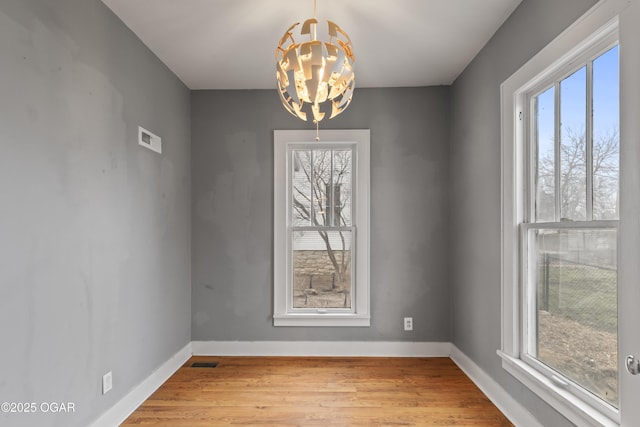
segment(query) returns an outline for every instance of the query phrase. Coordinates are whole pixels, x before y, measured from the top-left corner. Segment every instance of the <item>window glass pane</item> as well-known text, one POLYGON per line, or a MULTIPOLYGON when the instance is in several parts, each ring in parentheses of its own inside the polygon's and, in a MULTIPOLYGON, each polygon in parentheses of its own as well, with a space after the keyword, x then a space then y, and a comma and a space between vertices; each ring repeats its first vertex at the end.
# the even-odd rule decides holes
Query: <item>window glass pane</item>
POLYGON ((541 94, 534 98, 535 112, 535 131, 537 154, 535 209, 536 222, 555 222, 555 146, 554 142, 555 138, 555 87, 551 87, 541 94))
POLYGON ((593 61, 593 127, 594 131, 593 152, 593 219, 602 220, 618 219, 619 173, 619 78, 618 47, 616 46, 593 61))
POLYGON ((560 82, 560 116, 561 122, 560 131, 561 135, 560 148, 560 172, 561 220, 586 220, 586 140, 585 136, 586 124, 586 68, 585 66, 560 82))
POLYGON ((351 308, 351 231, 293 231, 293 308, 351 308))
POLYGON ((351 149, 334 150, 333 195, 334 212, 332 225, 336 226, 352 226, 352 153, 351 149))
POLYGON ((293 150, 292 155, 292 169, 291 173, 292 179, 292 222, 294 226, 307 226, 311 225, 310 221, 311 215, 311 152, 308 150, 293 150))
POLYGON ((608 229, 548 229, 533 231, 531 262, 538 264, 533 267, 537 292, 536 322, 530 330, 538 333, 531 338, 538 347, 529 350, 538 360, 584 387, 592 393, 614 406, 618 406, 617 381, 617 292, 616 231, 608 229))
POLYGON ((328 211, 328 206, 330 206, 330 201, 329 197, 330 191, 332 167, 332 151, 325 149, 314 149, 312 152, 312 190, 313 194, 312 219, 312 226, 330 226, 328 211))

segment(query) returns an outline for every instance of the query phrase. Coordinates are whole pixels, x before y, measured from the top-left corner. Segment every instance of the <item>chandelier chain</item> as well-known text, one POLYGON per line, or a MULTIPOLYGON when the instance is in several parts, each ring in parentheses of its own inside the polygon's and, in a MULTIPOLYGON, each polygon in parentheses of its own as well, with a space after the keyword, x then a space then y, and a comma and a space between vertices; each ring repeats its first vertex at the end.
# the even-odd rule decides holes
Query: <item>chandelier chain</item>
MULTIPOLYGON (((317 0, 314 0, 314 18, 317 22, 317 0)), ((317 24, 315 24, 314 27, 314 36, 313 40, 317 40, 317 24)))

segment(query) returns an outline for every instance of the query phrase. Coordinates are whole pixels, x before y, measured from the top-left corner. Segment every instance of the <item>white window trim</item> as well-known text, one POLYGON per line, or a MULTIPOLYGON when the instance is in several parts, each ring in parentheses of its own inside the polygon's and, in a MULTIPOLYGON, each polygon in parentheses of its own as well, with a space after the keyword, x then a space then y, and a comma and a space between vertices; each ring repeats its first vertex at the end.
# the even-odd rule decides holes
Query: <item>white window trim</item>
POLYGON ((348 312, 335 310, 309 312, 295 311, 291 310, 288 277, 289 265, 287 229, 287 202, 290 190, 287 184, 290 171, 290 158, 287 154, 289 147, 297 145, 308 146, 315 141, 316 132, 312 130, 274 130, 274 315, 274 326, 334 327, 339 326, 366 327, 370 326, 370 299, 369 266, 370 250, 369 239, 370 143, 370 130, 325 130, 320 133, 322 144, 348 143, 355 147, 356 152, 354 168, 356 172, 353 178, 353 186, 355 190, 355 223, 356 227, 355 276, 353 310, 348 312))
POLYGON ((521 341, 523 302, 520 293, 523 274, 520 243, 519 226, 526 217, 527 202, 525 198, 527 182, 524 164, 526 131, 521 120, 527 110, 525 103, 525 94, 550 75, 558 72, 597 43, 618 30, 618 17, 628 4, 626 0, 602 0, 529 61, 501 85, 501 152, 502 198, 501 284, 502 330, 501 349, 496 352, 502 359, 503 368, 577 426, 618 426, 620 421, 619 412, 603 410, 588 404, 568 391, 565 386, 542 374, 522 360, 521 341))

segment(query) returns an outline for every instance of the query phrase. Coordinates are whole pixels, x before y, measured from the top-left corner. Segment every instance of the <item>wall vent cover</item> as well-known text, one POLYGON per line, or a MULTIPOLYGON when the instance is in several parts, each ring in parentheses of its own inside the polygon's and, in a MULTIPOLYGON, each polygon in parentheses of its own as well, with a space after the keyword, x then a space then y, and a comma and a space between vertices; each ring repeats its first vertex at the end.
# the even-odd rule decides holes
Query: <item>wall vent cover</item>
POLYGON ((143 146, 158 153, 162 153, 162 142, 160 137, 145 129, 139 126, 138 131, 138 139, 139 145, 143 146))
POLYGON ((190 367, 195 368, 214 368, 218 366, 218 362, 193 362, 190 366, 190 367))

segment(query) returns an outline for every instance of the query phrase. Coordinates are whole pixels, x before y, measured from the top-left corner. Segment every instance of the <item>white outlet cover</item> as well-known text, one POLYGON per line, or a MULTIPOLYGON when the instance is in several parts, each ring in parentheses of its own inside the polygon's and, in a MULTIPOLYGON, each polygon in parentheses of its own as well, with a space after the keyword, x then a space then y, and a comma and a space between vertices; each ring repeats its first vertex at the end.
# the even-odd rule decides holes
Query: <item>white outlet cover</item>
POLYGON ((112 373, 111 371, 103 375, 102 382, 102 391, 103 395, 110 391, 113 386, 113 382, 112 373))
POLYGON ((404 330, 407 331, 412 331, 413 329, 413 318, 411 317, 405 317, 404 320, 404 330))

